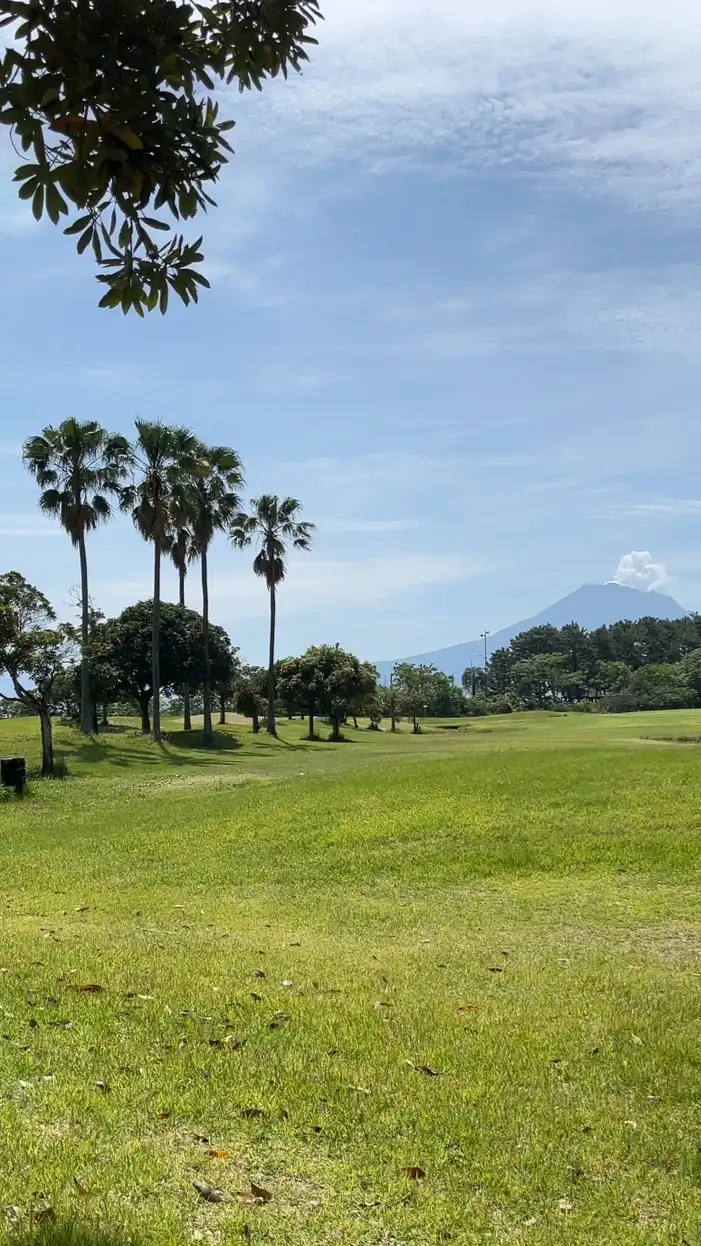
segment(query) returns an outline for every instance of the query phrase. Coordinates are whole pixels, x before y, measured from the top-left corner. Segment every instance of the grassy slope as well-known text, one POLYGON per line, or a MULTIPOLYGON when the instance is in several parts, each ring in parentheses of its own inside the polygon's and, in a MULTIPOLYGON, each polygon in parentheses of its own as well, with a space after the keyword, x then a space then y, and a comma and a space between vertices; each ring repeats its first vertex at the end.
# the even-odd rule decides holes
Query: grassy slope
MULTIPOLYGON (((351 732, 348 746, 303 746, 299 727, 287 727, 280 745, 233 728, 210 755, 175 734, 162 751, 128 733, 86 748, 69 732, 60 740, 77 778, 66 784, 38 785, 25 804, 0 803, 0 1030, 0 1206, 20 1208, 23 1236, 37 1241, 49 1223, 31 1225, 31 1208, 55 1207, 59 1235, 81 1225, 151 1243, 245 1240, 303 1246, 458 1242, 643 1244, 696 1242, 700 1217, 698 1017, 701 1011, 698 750, 640 741, 643 736, 700 735, 701 714, 614 718, 526 716, 477 724, 465 733, 435 731, 419 739, 351 732), (200 1177, 230 1193, 258 1181, 275 1195, 266 1208, 206 1205, 190 1185, 200 1177), (247 1043, 241 1051, 209 1045, 230 1035, 247 1043), (402 1170, 419 1164, 428 1175, 418 1186, 402 1170), (71 989, 92 982, 105 988, 94 997, 71 989), (445 1071, 441 1078, 414 1071, 414 1063, 445 1071), (291 1020, 269 1028, 279 1010, 291 1020)), ((23 752, 36 724, 0 724, 0 752, 23 752)))

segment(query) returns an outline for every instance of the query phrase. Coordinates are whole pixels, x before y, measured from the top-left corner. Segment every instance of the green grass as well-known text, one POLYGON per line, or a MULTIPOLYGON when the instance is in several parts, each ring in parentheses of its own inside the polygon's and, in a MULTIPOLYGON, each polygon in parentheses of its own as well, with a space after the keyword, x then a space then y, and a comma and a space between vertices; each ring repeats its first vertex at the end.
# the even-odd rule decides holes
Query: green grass
MULTIPOLYGON (((173 727, 162 750, 127 729, 91 743, 62 728, 56 738, 73 776, 65 783, 34 784, 27 801, 0 801, 0 1239, 93 1246, 245 1242, 291 1246, 426 1246, 445 1242, 697 1246, 701 1219, 701 935, 699 757, 697 745, 673 741, 701 736, 701 713, 615 717, 531 715, 480 721, 457 733, 431 723, 422 737, 349 731, 347 745, 307 744, 300 724, 284 725, 280 744, 231 726, 208 752, 173 727), (254 1183, 273 1195, 265 1206, 241 1206, 233 1196, 254 1183), (205 1181, 229 1196, 220 1206, 203 1201, 192 1181, 205 1181), (414 1165, 427 1174, 418 1183, 406 1173, 414 1165)), ((0 723, 0 753, 35 752, 36 723, 0 723)))

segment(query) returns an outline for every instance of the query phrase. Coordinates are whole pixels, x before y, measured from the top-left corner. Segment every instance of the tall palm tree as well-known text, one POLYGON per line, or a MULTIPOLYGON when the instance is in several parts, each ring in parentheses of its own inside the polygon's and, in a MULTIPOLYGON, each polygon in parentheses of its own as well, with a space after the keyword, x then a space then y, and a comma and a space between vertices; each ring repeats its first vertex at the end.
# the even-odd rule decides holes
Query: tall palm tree
POLYGON ((111 518, 115 499, 120 498, 131 471, 130 447, 126 438, 109 434, 95 421, 79 421, 71 417, 57 427, 47 426, 40 435, 30 438, 23 448, 23 462, 42 489, 38 505, 45 514, 57 517, 79 553, 81 610, 81 684, 80 727, 85 734, 92 734, 95 720, 93 712, 89 655, 90 629, 90 611, 86 535, 111 518))
POLYGON ((237 490, 245 483, 241 459, 235 451, 227 447, 208 447, 200 445, 193 472, 182 478, 177 491, 177 506, 186 517, 192 540, 192 553, 200 560, 201 574, 204 660, 203 707, 204 722, 203 741, 209 744, 213 738, 209 625, 208 554, 216 533, 230 530, 240 513, 241 500, 237 490))
POLYGON ((161 740, 160 709, 160 622, 162 554, 167 547, 169 532, 172 528, 175 509, 175 495, 180 479, 194 473, 199 443, 193 433, 183 427, 170 427, 161 423, 136 420, 137 437, 133 450, 135 467, 140 479, 125 493, 124 504, 131 512, 134 525, 145 539, 154 543, 154 578, 152 616, 152 688, 153 702, 152 733, 154 740, 161 740))
POLYGON ((269 593, 270 611, 267 728, 270 735, 277 735, 275 711, 275 651, 277 588, 286 576, 285 558, 289 544, 295 550, 310 550, 315 529, 315 524, 300 521, 301 503, 293 498, 281 499, 275 495, 263 495, 252 501, 250 513, 240 514, 231 530, 231 540, 236 547, 243 548, 255 543, 257 551, 253 564, 254 573, 264 579, 269 593))
MULTIPOLYGON (((193 547, 192 533, 185 525, 185 517, 178 515, 174 517, 177 525, 173 533, 166 537, 168 552, 172 562, 178 573, 179 587, 179 605, 184 608, 186 604, 185 589, 188 566, 196 557, 193 547)), ((189 733, 192 729, 190 691, 186 683, 183 687, 183 704, 184 730, 189 733)))

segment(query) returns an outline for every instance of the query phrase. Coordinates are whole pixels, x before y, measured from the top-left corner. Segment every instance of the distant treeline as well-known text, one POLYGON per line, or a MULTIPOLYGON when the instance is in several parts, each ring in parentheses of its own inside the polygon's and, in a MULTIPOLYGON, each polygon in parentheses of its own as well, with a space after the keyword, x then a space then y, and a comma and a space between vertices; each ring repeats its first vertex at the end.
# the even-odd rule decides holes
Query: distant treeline
POLYGON ((507 700, 515 708, 547 708, 557 704, 612 711, 682 708, 701 705, 701 616, 691 615, 678 620, 664 620, 648 617, 635 622, 626 621, 588 631, 574 622, 559 629, 548 625, 538 626, 515 637, 510 646, 493 652, 486 671, 476 667, 466 669, 462 683, 472 703, 471 712, 489 712, 493 703, 507 700))

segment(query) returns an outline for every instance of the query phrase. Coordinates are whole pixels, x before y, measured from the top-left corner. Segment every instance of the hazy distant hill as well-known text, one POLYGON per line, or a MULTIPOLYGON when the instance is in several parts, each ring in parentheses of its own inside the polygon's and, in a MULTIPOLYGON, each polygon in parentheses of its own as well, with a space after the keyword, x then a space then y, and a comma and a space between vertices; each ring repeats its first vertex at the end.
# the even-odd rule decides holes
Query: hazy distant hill
MULTIPOLYGON (((559 628, 573 621, 590 630, 624 620, 637 620, 644 617, 678 619, 688 613, 672 597, 653 591, 644 592, 614 583, 584 585, 572 593, 551 605, 534 617, 518 622, 489 637, 488 644, 489 652, 508 646, 516 635, 538 625, 549 624, 559 628)), ((406 659, 411 662, 433 664, 439 669, 459 681, 465 669, 472 664, 482 664, 484 657, 484 641, 474 640, 459 645, 406 659)), ((394 662, 377 662, 383 681, 388 681, 394 662)))

